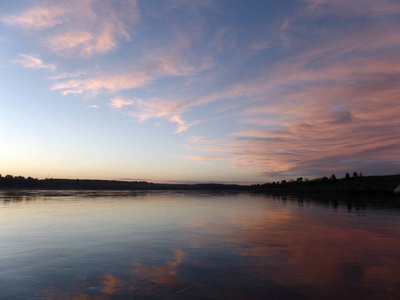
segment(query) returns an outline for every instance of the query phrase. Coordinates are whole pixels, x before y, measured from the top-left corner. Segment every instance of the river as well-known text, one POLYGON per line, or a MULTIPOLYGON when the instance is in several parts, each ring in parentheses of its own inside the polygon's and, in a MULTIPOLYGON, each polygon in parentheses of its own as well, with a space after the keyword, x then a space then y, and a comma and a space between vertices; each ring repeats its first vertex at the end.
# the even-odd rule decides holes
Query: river
POLYGON ((375 199, 342 199, 328 200, 241 193, 176 192, 172 191, 143 192, 121 191, 0 191, 0 299, 247 299, 398 299, 400 295, 400 206, 375 199))

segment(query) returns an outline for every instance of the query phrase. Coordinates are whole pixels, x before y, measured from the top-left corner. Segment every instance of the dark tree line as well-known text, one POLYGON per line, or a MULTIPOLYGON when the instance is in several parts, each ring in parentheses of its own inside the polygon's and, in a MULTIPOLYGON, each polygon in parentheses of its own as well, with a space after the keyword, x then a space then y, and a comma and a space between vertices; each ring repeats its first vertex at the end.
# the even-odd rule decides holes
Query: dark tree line
POLYGON ((3 177, 0 173, 0 187, 8 187, 12 188, 25 187, 34 187, 38 186, 39 182, 40 181, 36 178, 28 177, 26 178, 22 176, 19 176, 7 175, 3 177))
POLYGON ((285 180, 269 182, 263 184, 253 185, 250 187, 255 188, 259 187, 270 188, 282 188, 286 187, 307 186, 320 185, 335 184, 344 180, 350 180, 354 178, 359 178, 363 177, 362 173, 353 172, 352 178, 348 172, 343 179, 338 179, 334 173, 329 177, 325 176, 311 179, 300 177, 296 179, 285 180))
MULTIPOLYGON (((353 172, 353 178, 363 177, 362 173, 360 171, 359 175, 357 172, 353 172)), ((350 174, 348 173, 346 173, 345 178, 347 180, 351 179, 350 174)))
POLYGON ((252 191, 269 193, 290 194, 324 193, 328 195, 347 194, 360 194, 367 195, 377 194, 394 195, 394 190, 399 186, 400 180, 400 174, 394 175, 368 176, 364 177, 362 173, 353 172, 351 177, 350 173, 346 173, 344 178, 337 178, 335 174, 333 174, 329 177, 325 176, 313 179, 310 179, 299 177, 295 179, 270 182, 263 184, 252 185, 248 188, 252 191))
POLYGON ((128 181, 106 180, 68 179, 39 179, 30 177, 26 178, 22 176, 16 176, 8 175, 4 177, 0 176, 0 188, 7 189, 38 189, 73 190, 211 190, 215 191, 226 190, 244 190, 246 187, 233 184, 182 184, 161 184, 142 181, 128 181))

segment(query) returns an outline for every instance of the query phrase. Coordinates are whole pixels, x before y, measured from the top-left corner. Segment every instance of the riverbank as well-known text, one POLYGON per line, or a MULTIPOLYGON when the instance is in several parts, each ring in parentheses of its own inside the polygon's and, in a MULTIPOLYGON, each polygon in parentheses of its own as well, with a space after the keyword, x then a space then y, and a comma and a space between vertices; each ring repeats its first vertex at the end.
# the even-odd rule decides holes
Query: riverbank
POLYGON ((359 176, 347 177, 339 179, 333 176, 329 178, 323 177, 310 180, 301 178, 294 180, 276 182, 252 185, 220 184, 209 183, 207 184, 171 184, 155 183, 143 181, 126 181, 104 180, 58 179, 36 179, 29 177, 15 176, 8 175, 4 177, 0 177, 0 189, 21 189, 44 190, 184 190, 245 191, 284 195, 304 195, 311 194, 338 195, 342 194, 377 195, 395 195, 394 191, 400 184, 400 175, 372 176, 359 176))
POLYGON ((279 182, 267 183, 259 185, 252 185, 248 188, 254 192, 262 192, 276 194, 291 194, 295 195, 310 194, 322 194, 327 195, 332 194, 336 195, 340 194, 381 195, 395 195, 394 189, 400 185, 400 175, 388 175, 384 176, 361 176, 345 178, 340 179, 323 177, 312 180, 283 181, 279 182))

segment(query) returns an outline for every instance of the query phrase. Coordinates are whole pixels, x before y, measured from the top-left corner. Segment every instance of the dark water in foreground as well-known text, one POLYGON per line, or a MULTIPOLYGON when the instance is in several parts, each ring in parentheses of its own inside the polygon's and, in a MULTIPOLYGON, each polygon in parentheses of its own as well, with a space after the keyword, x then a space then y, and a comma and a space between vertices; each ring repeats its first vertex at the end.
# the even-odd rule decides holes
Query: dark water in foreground
POLYGON ((35 192, 0 192, 0 299, 241 299, 400 299, 400 209, 388 206, 341 202, 323 202, 311 200, 244 194, 216 194, 181 192, 159 192, 136 194, 129 192, 61 192, 57 191, 35 192))

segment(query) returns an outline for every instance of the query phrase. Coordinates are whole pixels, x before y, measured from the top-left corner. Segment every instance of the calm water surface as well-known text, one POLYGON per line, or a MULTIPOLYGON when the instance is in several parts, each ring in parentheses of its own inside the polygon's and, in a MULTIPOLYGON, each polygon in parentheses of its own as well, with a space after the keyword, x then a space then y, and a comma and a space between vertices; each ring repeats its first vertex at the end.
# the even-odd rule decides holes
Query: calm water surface
POLYGON ((339 201, 335 202, 245 194, 190 192, 158 192, 142 193, 124 192, 0 191, 0 299, 278 299, 400 299, 400 210, 397 206, 362 204, 358 202, 339 201))

